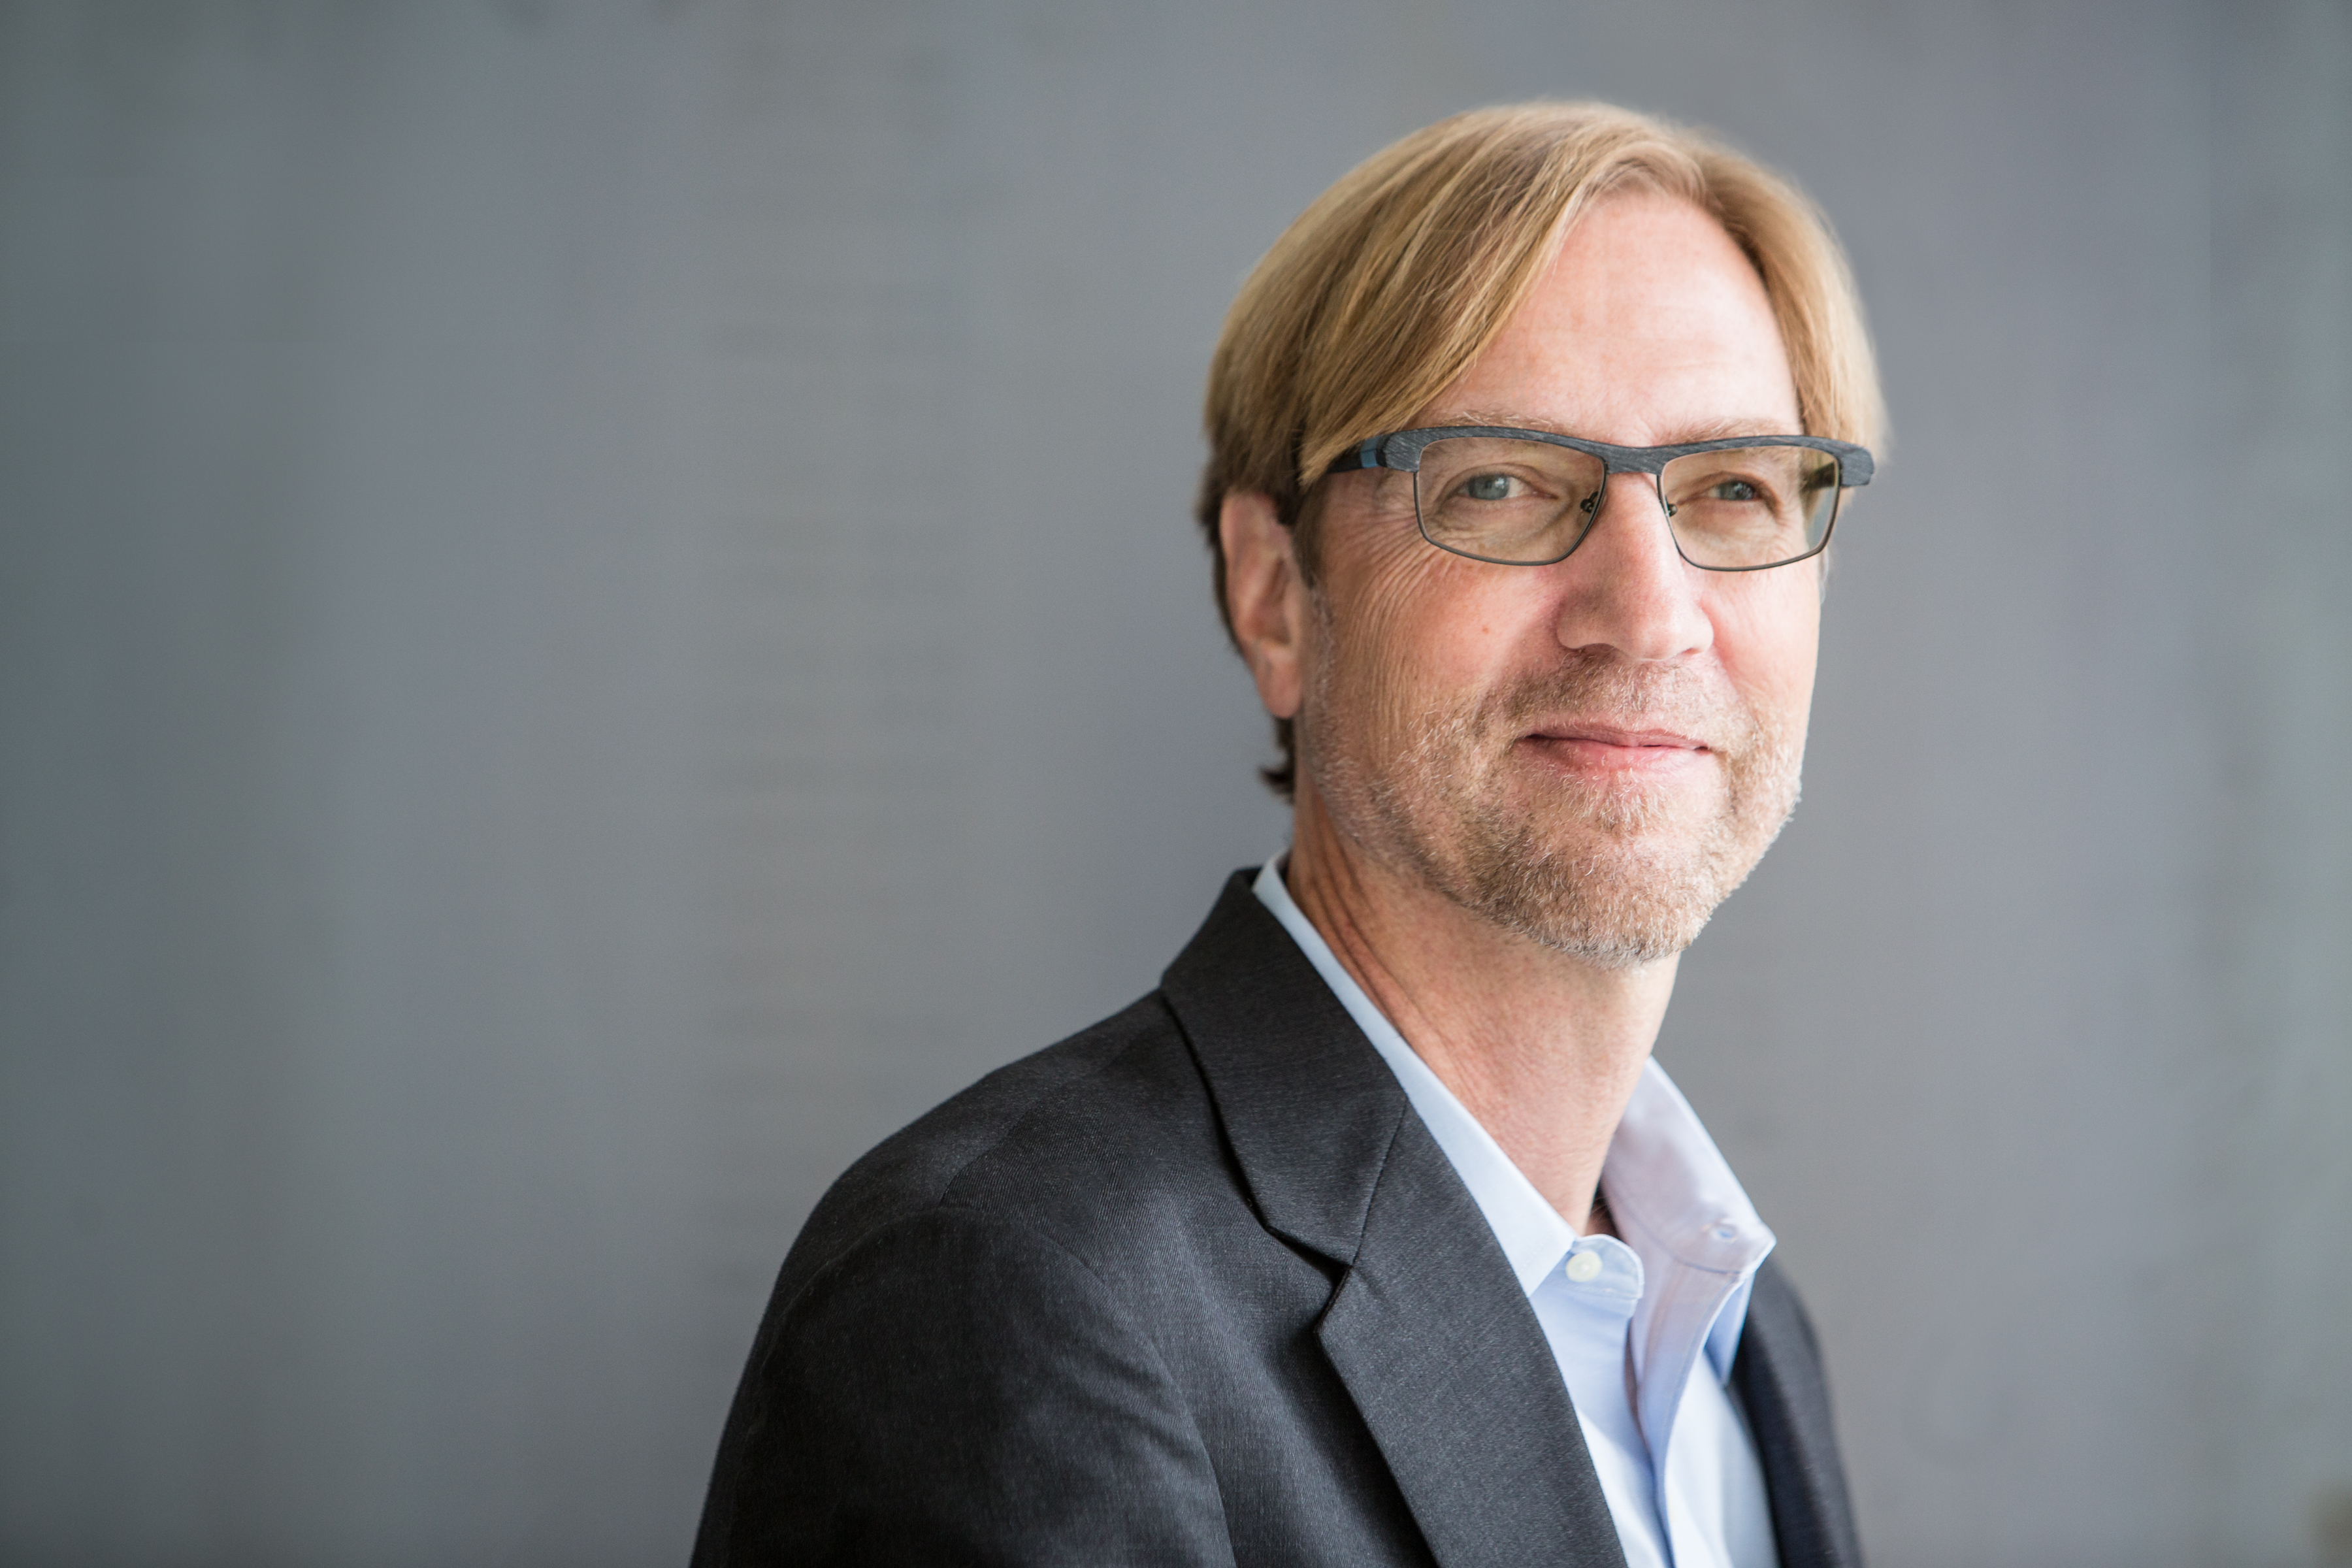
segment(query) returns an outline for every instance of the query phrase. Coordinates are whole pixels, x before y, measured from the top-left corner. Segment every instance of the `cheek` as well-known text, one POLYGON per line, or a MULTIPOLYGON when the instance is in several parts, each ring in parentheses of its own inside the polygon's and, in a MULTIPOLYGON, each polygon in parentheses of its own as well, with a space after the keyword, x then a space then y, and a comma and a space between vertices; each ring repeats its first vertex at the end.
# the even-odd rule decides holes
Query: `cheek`
POLYGON ((1709 594, 1706 611, 1714 627, 1717 655, 1736 689, 1757 711, 1797 737, 1803 734, 1816 668, 1821 605, 1818 574, 1811 563, 1727 578, 1709 594))
POLYGON ((1367 552, 1343 577, 1327 580, 1332 625, 1340 628, 1337 667, 1358 700, 1367 700, 1386 716, 1401 719, 1422 714, 1433 705, 1457 707, 1485 690, 1509 659, 1507 627, 1518 624, 1509 605, 1498 601, 1496 570, 1430 549, 1415 533, 1403 545, 1367 552))

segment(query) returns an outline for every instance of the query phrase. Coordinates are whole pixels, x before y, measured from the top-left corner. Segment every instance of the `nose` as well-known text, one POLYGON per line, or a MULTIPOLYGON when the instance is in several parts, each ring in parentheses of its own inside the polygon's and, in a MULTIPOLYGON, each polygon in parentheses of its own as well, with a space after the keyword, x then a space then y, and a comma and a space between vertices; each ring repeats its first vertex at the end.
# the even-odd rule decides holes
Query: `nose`
POLYGON ((1669 661, 1706 651, 1712 645, 1713 625, 1699 599, 1699 571, 1685 562, 1676 549, 1653 476, 1622 472, 1610 477, 1601 493, 1600 512, 1573 552, 1551 570, 1560 573, 1563 591, 1557 628, 1558 639, 1570 649, 1612 648, 1625 658, 1643 661, 1669 661))

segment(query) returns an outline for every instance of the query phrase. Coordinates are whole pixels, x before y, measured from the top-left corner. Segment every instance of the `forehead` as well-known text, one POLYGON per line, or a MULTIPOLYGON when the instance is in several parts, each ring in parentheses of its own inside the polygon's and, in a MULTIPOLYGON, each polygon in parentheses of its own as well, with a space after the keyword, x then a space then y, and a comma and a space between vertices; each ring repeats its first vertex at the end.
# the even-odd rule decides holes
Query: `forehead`
POLYGON ((1610 195, 1579 219, 1534 289, 1477 360, 1426 409, 1416 424, 1481 423, 1546 428, 1629 445, 1657 445, 1727 434, 1798 431, 1798 401, 1788 359, 1762 281, 1749 261, 1714 217, 1684 199, 1636 190, 1610 195))

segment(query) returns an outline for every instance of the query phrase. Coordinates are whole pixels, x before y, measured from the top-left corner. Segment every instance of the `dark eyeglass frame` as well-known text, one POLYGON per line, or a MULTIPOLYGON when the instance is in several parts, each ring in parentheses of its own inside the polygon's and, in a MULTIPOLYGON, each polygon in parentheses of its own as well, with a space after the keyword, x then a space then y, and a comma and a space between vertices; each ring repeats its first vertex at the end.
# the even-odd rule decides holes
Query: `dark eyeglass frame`
MULTIPOLYGON (((1473 554, 1431 539, 1419 504, 1417 479, 1423 452, 1431 445, 1447 438, 1507 438, 1540 442, 1584 453, 1602 461, 1604 489, 1608 477, 1622 473, 1646 473, 1658 487, 1665 466, 1677 458, 1710 452, 1768 447, 1797 447, 1828 453, 1838 460, 1840 498, 1819 542, 1801 555, 1754 565, 1717 566, 1691 561, 1676 538, 1675 550, 1688 564, 1708 572, 1738 573, 1769 570, 1811 558, 1828 547, 1845 490, 1868 484, 1875 469, 1873 455, 1863 446, 1823 437, 1792 435, 1738 437, 1654 447, 1628 447, 1593 441, 1544 430, 1484 426, 1454 426, 1402 430, 1371 437, 1333 461, 1325 475, 1382 468, 1416 476, 1416 524, 1423 538, 1434 547, 1474 560, 1506 565, 1551 565, 1575 552, 1597 519, 1599 507, 1565 552, 1547 563, 1512 562, 1473 554)), ((1659 500, 1670 521, 1675 510, 1660 490, 1659 500)))

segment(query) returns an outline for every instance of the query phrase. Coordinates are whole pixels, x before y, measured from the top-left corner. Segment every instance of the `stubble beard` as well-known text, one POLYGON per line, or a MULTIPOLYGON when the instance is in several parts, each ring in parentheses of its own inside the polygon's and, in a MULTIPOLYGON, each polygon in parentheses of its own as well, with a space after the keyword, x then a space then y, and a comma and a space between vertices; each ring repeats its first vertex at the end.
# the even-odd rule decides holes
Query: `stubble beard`
POLYGON ((1417 707, 1383 700, 1367 672, 1343 670, 1326 620, 1323 647, 1297 720, 1301 764, 1343 836, 1461 906, 1533 942, 1605 970, 1630 969, 1680 953, 1756 865, 1793 810, 1800 794, 1802 739, 1688 668, 1643 667, 1612 654, 1570 653, 1562 668, 1491 694, 1469 710, 1437 699, 1417 707), (1706 738, 1719 772, 1719 785, 1699 805, 1686 784, 1539 775, 1517 763, 1516 742, 1543 718, 1566 713, 1706 738))

